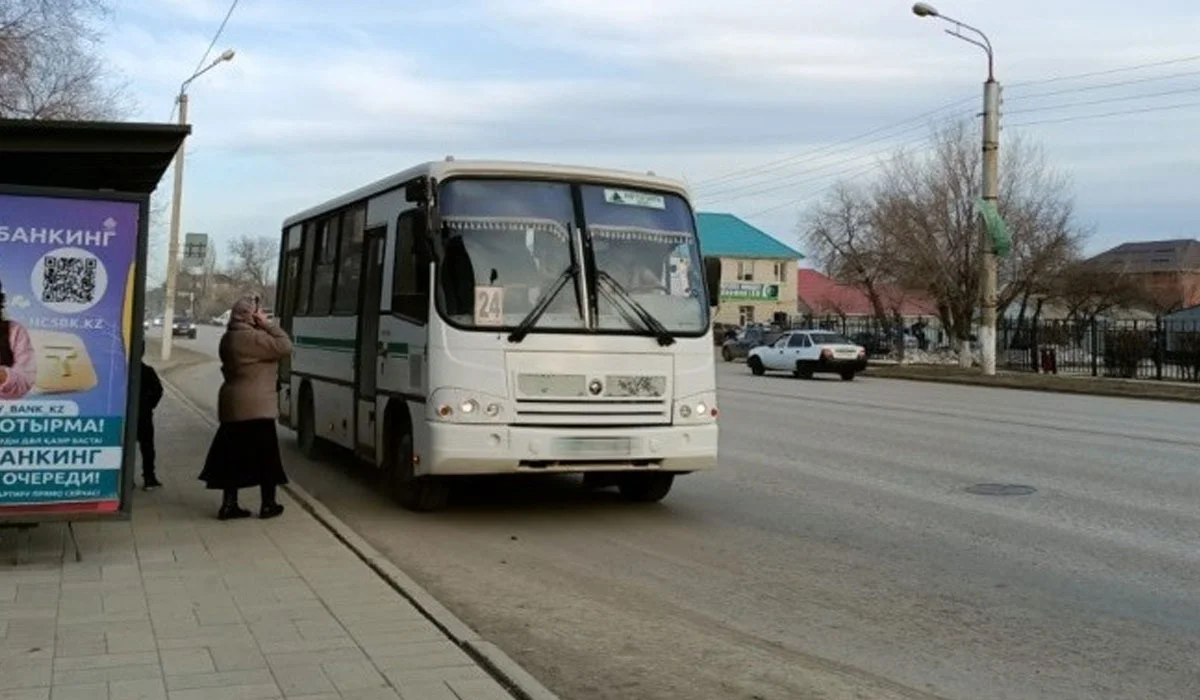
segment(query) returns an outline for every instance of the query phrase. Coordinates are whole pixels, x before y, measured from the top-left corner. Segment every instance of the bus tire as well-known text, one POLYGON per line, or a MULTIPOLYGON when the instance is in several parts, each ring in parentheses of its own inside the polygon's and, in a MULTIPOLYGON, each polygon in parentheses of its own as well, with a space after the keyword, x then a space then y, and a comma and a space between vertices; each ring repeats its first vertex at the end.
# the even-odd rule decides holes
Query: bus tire
POLYGON ((443 479, 427 476, 416 476, 414 472, 413 457, 414 450, 411 424, 406 417, 395 417, 391 423, 389 446, 382 474, 383 483, 389 495, 404 508, 421 513, 443 509, 448 503, 449 497, 449 486, 443 479))
POLYGON ((673 485, 675 473, 651 472, 649 473, 636 473, 623 475, 618 485, 620 493, 626 500, 643 503, 652 503, 661 501, 668 495, 673 485))
POLYGON ((300 452, 307 458, 312 459, 319 457, 319 449, 320 443, 315 431, 315 417, 313 397, 311 386, 307 383, 303 383, 300 391, 299 414, 297 421, 297 441, 300 452))

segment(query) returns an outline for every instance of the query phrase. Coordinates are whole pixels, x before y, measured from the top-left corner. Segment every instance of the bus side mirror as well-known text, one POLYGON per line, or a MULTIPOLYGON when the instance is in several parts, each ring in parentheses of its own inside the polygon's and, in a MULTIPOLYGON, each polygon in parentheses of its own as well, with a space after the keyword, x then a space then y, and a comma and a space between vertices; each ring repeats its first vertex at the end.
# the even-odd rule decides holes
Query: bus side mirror
POLYGON ((707 290, 710 307, 716 308, 719 304, 721 281, 721 262, 719 258, 713 257, 705 257, 704 259, 707 290))

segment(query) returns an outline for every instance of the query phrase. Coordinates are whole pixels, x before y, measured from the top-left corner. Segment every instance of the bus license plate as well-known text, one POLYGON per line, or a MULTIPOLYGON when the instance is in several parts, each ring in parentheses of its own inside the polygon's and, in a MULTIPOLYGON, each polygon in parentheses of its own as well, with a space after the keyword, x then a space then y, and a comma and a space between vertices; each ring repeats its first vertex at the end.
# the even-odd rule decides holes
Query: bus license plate
POLYGON ((591 437, 587 438, 560 438, 555 441, 555 446, 558 452, 573 455, 596 456, 629 456, 632 452, 632 442, 630 438, 616 437, 591 437))

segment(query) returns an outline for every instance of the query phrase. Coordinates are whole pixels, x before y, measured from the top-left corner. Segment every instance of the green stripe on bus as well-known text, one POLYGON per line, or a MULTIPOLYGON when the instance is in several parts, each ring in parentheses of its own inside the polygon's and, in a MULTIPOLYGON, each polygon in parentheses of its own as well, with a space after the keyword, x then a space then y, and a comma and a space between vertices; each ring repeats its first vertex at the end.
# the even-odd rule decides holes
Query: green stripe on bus
MULTIPOLYGON (((353 352, 356 348, 356 341, 352 339, 344 339, 324 338, 312 336, 297 336, 295 346, 337 352, 353 352)), ((387 343, 387 349, 390 355, 406 356, 410 354, 410 344, 401 342, 387 343)))
POLYGON ((344 339, 324 338, 309 336, 297 336, 295 345, 302 347, 307 347, 333 351, 353 351, 356 347, 356 341, 352 339, 344 339))

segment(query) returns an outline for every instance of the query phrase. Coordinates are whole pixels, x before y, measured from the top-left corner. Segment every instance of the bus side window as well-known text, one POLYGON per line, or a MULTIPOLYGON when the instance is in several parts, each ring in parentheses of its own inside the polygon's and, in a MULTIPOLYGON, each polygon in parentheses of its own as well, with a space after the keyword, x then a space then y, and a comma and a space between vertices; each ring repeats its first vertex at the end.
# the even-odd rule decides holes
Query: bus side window
POLYGON ((415 209, 402 213, 397 221, 392 306, 393 312, 422 324, 428 322, 429 306, 429 269, 430 257, 424 241, 424 215, 421 210, 415 209))
POLYGON ((316 267, 314 275, 312 298, 310 311, 313 316, 326 316, 332 312, 333 295, 335 284, 340 236, 340 216, 334 215, 319 222, 317 227, 318 233, 316 245, 316 267))
POLYGON ((299 274, 298 293, 298 299, 296 307, 296 316, 306 316, 310 313, 312 290, 312 280, 316 249, 316 236, 313 222, 303 224, 302 247, 302 260, 299 274))

